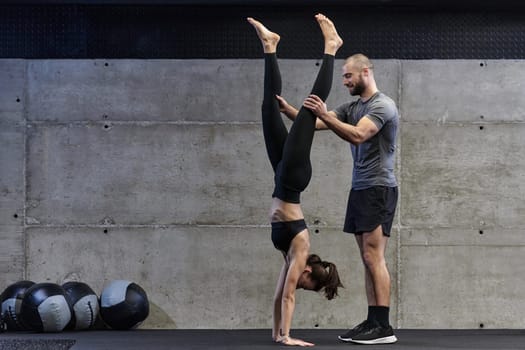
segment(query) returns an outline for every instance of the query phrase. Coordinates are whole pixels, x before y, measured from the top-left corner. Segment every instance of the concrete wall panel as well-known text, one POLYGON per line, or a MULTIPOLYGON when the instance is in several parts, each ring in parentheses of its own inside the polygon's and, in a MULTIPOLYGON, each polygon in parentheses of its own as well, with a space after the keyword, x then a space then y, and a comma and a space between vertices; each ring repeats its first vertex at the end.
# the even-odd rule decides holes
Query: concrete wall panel
POLYGON ((20 280, 24 279, 25 265, 25 246, 23 226, 19 224, 7 225, 9 224, 1 224, 0 229, 0 293, 9 285, 20 280))
POLYGON ((26 85, 27 81, 26 76, 27 63, 25 60, 9 59, 2 59, 0 63, 0 127, 7 122, 12 122, 19 123, 24 121, 24 117, 23 113, 26 99, 26 85))
POLYGON ((29 67, 29 93, 32 103, 29 114, 31 120, 77 121, 82 120, 134 120, 138 121, 151 120, 195 120, 222 121, 226 117, 239 116, 241 121, 252 120, 254 114, 246 112, 255 108, 255 102, 251 96, 254 90, 248 89, 251 66, 237 61, 207 60, 93 60, 44 60, 32 61, 29 67))
POLYGON ((100 125, 60 125, 31 128, 29 136, 28 197, 31 204, 27 214, 38 224, 95 224, 107 222, 121 224, 156 224, 187 223, 226 224, 234 222, 259 223, 265 216, 265 210, 259 204, 258 193, 268 193, 272 179, 267 172, 271 169, 263 157, 264 148, 258 127, 247 125, 172 125, 156 124, 141 125, 113 125, 107 129, 100 125))
POLYGON ((403 246, 467 246, 485 246, 489 247, 506 246, 520 246, 525 245, 525 238, 521 233, 521 228, 515 228, 511 229, 499 228, 468 229, 458 228, 404 228, 400 237, 400 244, 403 246))
POLYGON ((11 225, 22 220, 24 212, 24 204, 25 200, 24 195, 24 152, 25 148, 24 143, 24 127, 20 126, 10 126, 4 124, 0 131, 0 170, 0 225, 11 225))
POLYGON ((523 124, 487 124, 481 131, 479 125, 466 124, 456 125, 440 125, 429 123, 422 124, 405 124, 402 130, 401 140, 403 153, 401 162, 402 182, 402 224, 409 226, 452 227, 475 228, 486 226, 512 227, 521 226, 525 209, 523 198, 525 191, 525 162, 519 151, 525 146, 524 129, 523 124))
MULTIPOLYGON (((24 170, 25 157, 24 152, 24 127, 6 122, 0 122, 0 288, 23 278, 25 257, 24 244, 24 209, 25 205, 24 170)), ((7 114, 0 112, 0 119, 7 114)), ((19 113, 8 115, 20 115, 19 113)))
POLYGON ((486 61, 468 60, 430 60, 412 61, 402 61, 402 101, 403 117, 404 121, 420 121, 453 122, 463 121, 474 122, 509 121, 525 121, 525 101, 519 91, 523 91, 523 82, 525 78, 525 61, 495 60, 486 61))
MULTIPOLYGON (((445 245, 430 245, 402 246, 400 253, 402 271, 400 285, 400 326, 404 328, 523 328, 525 324, 517 315, 517 308, 523 301, 522 285, 516 282, 525 272, 522 262, 524 251, 524 244, 515 246, 443 244, 445 245)), ((455 231, 459 237, 463 233, 455 231)))

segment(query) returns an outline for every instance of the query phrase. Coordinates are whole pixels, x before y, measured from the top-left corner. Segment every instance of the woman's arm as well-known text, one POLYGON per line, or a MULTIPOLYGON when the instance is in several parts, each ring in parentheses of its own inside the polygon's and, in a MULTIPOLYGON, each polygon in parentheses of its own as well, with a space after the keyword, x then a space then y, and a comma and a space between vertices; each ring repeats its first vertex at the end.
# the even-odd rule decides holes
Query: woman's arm
POLYGON ((295 307, 295 292, 297 288, 298 281, 301 275, 305 271, 309 248, 309 242, 308 231, 305 230, 294 237, 289 253, 289 263, 284 282, 281 301, 281 327, 279 332, 279 336, 277 341, 283 344, 288 345, 313 346, 314 344, 298 339, 290 337, 290 332, 293 315, 295 307))
POLYGON ((281 309, 283 290, 285 282, 286 275, 288 268, 288 264, 285 262, 282 267, 277 283, 274 296, 273 322, 272 337, 273 341, 278 341, 279 337, 279 333, 281 328, 281 309))

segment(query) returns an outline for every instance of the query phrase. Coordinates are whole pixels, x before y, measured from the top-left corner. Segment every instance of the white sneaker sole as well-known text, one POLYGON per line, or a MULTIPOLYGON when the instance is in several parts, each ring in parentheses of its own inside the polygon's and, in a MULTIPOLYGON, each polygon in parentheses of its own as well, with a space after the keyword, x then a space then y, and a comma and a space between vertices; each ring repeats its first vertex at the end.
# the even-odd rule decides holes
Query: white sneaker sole
POLYGON ((338 339, 344 342, 350 342, 353 340, 350 338, 344 338, 340 336, 338 336, 338 339))
MULTIPOLYGON (((377 344, 391 344, 397 342, 397 338, 395 335, 391 336, 380 338, 369 340, 357 340, 351 339, 347 341, 360 344, 370 345, 377 344)), ((346 341, 344 340, 340 338, 341 340, 346 341)))

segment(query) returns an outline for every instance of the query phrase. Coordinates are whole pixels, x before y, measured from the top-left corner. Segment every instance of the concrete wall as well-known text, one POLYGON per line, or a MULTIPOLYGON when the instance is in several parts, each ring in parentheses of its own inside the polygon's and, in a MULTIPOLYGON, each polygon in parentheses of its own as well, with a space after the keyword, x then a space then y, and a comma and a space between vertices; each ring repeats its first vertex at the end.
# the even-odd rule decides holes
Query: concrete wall
MULTIPOLYGON (((81 280, 100 292, 107 281, 124 278, 140 284, 147 291, 153 310, 144 328, 270 328, 272 294, 282 258, 272 245, 267 217, 273 177, 265 152, 260 123, 263 65, 261 60, 0 60, 0 289, 24 277, 35 282, 81 280)), ((524 254, 525 162, 521 154, 525 141, 525 101, 522 96, 525 67, 524 61, 414 61, 378 60, 375 64, 379 88, 397 101, 402 116, 396 169, 401 190, 397 218, 387 254, 392 278, 392 324, 399 328, 524 328, 520 310, 523 305, 524 254)), ((345 328, 362 320, 366 313, 363 272, 353 236, 341 233, 352 167, 348 146, 329 131, 317 133, 312 151, 313 179, 302 197, 303 207, 311 231, 312 251, 337 264, 346 287, 338 298, 330 302, 315 293, 299 291, 293 328, 345 328)), ((284 97, 297 106, 308 92, 318 68, 314 60, 281 60, 284 97)), ((342 88, 337 67, 329 107, 349 99, 346 89, 342 88)))

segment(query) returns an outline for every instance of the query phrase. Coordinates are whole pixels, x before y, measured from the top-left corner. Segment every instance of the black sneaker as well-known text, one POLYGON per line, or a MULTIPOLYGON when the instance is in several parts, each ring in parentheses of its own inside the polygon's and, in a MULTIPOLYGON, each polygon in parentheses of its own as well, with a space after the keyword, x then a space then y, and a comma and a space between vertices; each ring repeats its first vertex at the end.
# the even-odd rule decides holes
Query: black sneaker
POLYGON ((338 336, 339 339, 345 342, 350 342, 354 336, 373 326, 368 320, 363 321, 363 322, 356 326, 352 329, 348 330, 345 334, 338 336))
POLYGON ((366 329, 362 332, 352 337, 351 342, 361 344, 389 344, 394 343, 398 340, 395 335, 391 326, 386 327, 378 326, 376 326, 366 329))

